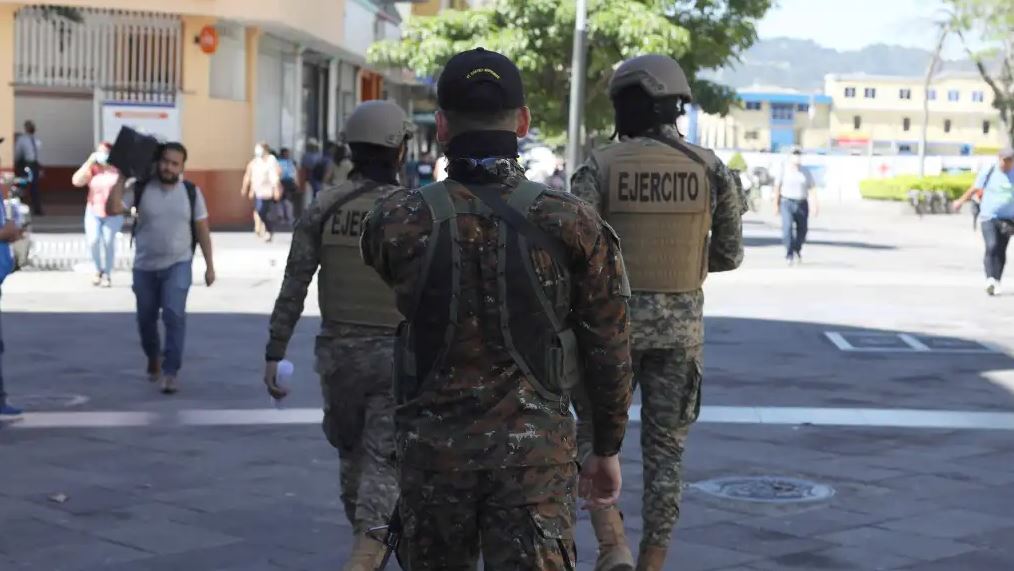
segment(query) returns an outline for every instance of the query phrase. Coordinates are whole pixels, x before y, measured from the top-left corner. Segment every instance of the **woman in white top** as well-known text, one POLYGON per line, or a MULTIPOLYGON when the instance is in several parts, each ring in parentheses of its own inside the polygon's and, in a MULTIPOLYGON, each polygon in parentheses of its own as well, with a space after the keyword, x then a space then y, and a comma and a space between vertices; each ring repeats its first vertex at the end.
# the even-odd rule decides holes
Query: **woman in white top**
POLYGON ((269 215, 275 207, 282 194, 281 175, 281 168, 277 160, 270 152, 270 148, 266 142, 260 142, 255 146, 254 157, 247 165, 240 194, 255 202, 253 216, 256 235, 270 242, 273 237, 273 230, 269 215))

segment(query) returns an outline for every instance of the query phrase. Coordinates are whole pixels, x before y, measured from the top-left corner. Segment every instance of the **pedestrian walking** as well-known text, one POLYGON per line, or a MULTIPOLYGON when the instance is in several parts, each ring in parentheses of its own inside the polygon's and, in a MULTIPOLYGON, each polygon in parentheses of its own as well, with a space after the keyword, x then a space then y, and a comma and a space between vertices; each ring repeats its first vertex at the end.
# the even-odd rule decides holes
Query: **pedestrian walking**
MULTIPOLYGON (((675 125, 692 99, 690 84, 678 63, 666 55, 646 55, 622 62, 610 81, 609 92, 615 111, 617 142, 596 149, 572 177, 571 192, 594 206, 621 237, 633 295, 630 300, 632 358, 635 380, 642 392, 641 440, 644 474, 642 513, 643 530, 636 570, 652 571, 664 569, 671 536, 679 516, 683 481, 682 456, 691 425, 697 420, 701 405, 704 283, 707 273, 737 269, 743 258, 741 191, 732 174, 710 150, 687 143, 675 125)), ((596 571, 629 570, 634 566, 619 509, 611 507, 590 512, 599 547, 596 571)), ((600 417, 588 403, 599 389, 589 385, 577 391, 575 402, 579 417, 578 438, 582 458, 593 451, 600 417)))
POLYGON ((979 207, 979 221, 985 245, 984 266, 986 277, 986 293, 991 296, 1001 294, 1002 277, 1005 267, 1007 249, 1014 231, 1014 148, 1008 147, 1000 151, 997 163, 981 170, 971 188, 952 204, 953 210, 958 210, 976 194, 981 196, 979 207))
POLYGON ((277 158, 280 170, 280 180, 282 188, 282 198, 280 202, 284 221, 291 226, 295 226, 296 214, 295 206, 301 200, 298 182, 298 170, 292 158, 290 149, 283 147, 280 150, 277 158))
POLYGON ((24 123, 24 132, 16 139, 14 154, 16 176, 25 177, 30 181, 28 187, 33 215, 41 216, 44 214, 39 183, 43 174, 41 161, 42 141, 36 136, 36 124, 30 120, 24 123))
POLYGON ((416 178, 420 187, 433 183, 435 180, 435 168, 436 166, 435 159, 432 153, 427 153, 417 162, 416 169, 416 178))
POLYGON ((346 135, 351 148, 352 171, 347 181, 337 186, 326 186, 295 227, 283 282, 270 320, 270 339, 266 351, 265 382, 273 398, 284 398, 288 392, 277 384, 278 362, 283 359, 303 306, 309 286, 319 268, 318 295, 323 324, 316 342, 316 370, 320 376, 324 405, 323 432, 339 453, 341 498, 356 539, 342 571, 375 571, 385 553, 385 545, 367 535, 368 530, 386 525, 398 499, 398 480, 395 462, 394 405, 392 386, 393 334, 401 318, 395 305, 393 292, 361 261, 358 244, 364 219, 377 199, 400 188, 397 178, 413 128, 404 110, 389 101, 368 101, 358 106, 345 122, 346 135))
MULTIPOLYGON (((3 204, 3 197, 0 195, 0 288, 8 275, 14 271, 15 263, 14 256, 10 244, 20 239, 25 231, 12 219, 8 217, 7 210, 3 204)), ((2 360, 5 350, 2 327, 2 311, 0 311, 0 420, 8 420, 20 417, 23 411, 9 402, 5 390, 2 360)), ((0 299, 2 299, 2 292, 0 292, 0 299)))
POLYGON ((626 298, 629 294, 618 240, 592 209, 574 197, 526 180, 518 159, 518 138, 527 134, 531 120, 518 68, 505 56, 479 48, 453 56, 438 79, 437 137, 449 156, 448 180, 413 191, 394 192, 378 203, 365 222, 361 255, 397 293, 397 304, 405 316, 396 343, 396 426, 399 447, 401 499, 398 514, 404 527, 399 557, 406 569, 473 569, 481 554, 486 570, 573 569, 576 564, 574 543, 576 458, 568 391, 582 375, 589 387, 595 419, 594 453, 586 463, 580 487, 592 506, 612 505, 618 498, 621 482, 618 454, 625 432, 630 395, 630 363, 626 298))
POLYGON ((253 202, 254 206, 253 215, 255 235, 269 243, 273 238, 275 210, 282 196, 281 169, 277 160, 270 152, 270 148, 266 142, 260 142, 255 145, 253 159, 247 164, 241 188, 241 194, 253 202))
POLYGON ((316 139, 310 138, 306 145, 306 150, 300 165, 303 184, 309 184, 312 194, 311 198, 316 198, 322 187, 327 168, 328 161, 324 156, 319 143, 316 139))
POLYGON ((178 391, 178 375, 182 365, 185 338, 186 302, 192 282, 192 264, 196 245, 200 245, 206 265, 205 282, 209 288, 216 280, 206 203, 201 190, 191 182, 181 178, 187 158, 187 150, 181 143, 171 142, 160 146, 155 177, 150 180, 135 180, 126 189, 122 179, 111 191, 106 208, 107 213, 115 215, 134 208, 137 214, 134 224, 135 256, 133 271, 133 290, 136 296, 137 320, 142 348, 148 360, 147 371, 150 381, 157 384, 166 395, 178 391), (161 343, 158 325, 160 314, 165 330, 165 344, 161 343))
POLYGON ((328 142, 324 155, 327 161, 326 170, 322 182, 324 188, 338 186, 347 181, 353 168, 353 164, 348 157, 348 151, 343 143, 328 142))
POLYGON ((802 164, 802 152, 798 149, 793 149, 787 164, 783 164, 780 175, 775 184, 775 204, 780 213, 782 222, 782 239, 786 254, 786 260, 789 265, 802 262, 801 252, 807 236, 811 206, 815 217, 820 211, 812 175, 802 164))
POLYGON ((95 274, 91 284, 108 288, 112 286, 111 274, 115 263, 116 240, 124 221, 122 215, 107 215, 106 204, 113 187, 117 184, 121 173, 108 162, 111 145, 103 141, 72 176, 72 184, 78 188, 87 187, 88 193, 84 221, 86 239, 95 267, 95 274))

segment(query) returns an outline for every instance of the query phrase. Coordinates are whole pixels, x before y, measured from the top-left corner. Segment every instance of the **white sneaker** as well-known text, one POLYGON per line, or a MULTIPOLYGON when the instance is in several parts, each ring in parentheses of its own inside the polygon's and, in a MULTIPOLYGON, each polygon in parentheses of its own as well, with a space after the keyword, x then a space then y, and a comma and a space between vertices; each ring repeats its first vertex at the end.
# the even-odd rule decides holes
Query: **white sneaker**
POLYGON ((986 293, 991 296, 999 295, 1001 290, 1000 282, 993 278, 988 278, 986 282, 986 293))

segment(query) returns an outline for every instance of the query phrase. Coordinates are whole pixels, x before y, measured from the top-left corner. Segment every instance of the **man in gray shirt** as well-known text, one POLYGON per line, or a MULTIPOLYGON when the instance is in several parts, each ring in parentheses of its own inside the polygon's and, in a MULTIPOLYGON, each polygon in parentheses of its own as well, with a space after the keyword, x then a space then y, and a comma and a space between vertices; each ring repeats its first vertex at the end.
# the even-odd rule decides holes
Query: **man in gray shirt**
POLYGON ((214 283, 215 277, 207 209, 201 190, 180 178, 188 153, 180 143, 167 143, 161 147, 156 179, 146 181, 135 181, 125 193, 122 181, 111 191, 106 211, 113 215, 136 207, 135 234, 135 259, 133 271, 133 287, 137 302, 137 318, 142 347, 147 357, 149 380, 159 383, 163 393, 170 394, 177 392, 177 377, 182 361, 185 333, 185 306, 192 280, 192 260, 196 245, 200 244, 207 266, 205 280, 208 287, 214 283), (160 312, 166 332, 164 349, 159 338, 158 321, 160 312))
POLYGON ((15 143, 14 155, 16 176, 20 177, 25 176, 25 169, 30 171, 28 188, 31 201, 31 206, 33 214, 41 216, 43 212, 41 198, 39 190, 39 180, 41 176, 41 169, 40 154, 42 143, 36 136, 36 127, 33 121, 24 122, 24 132, 17 139, 15 143))

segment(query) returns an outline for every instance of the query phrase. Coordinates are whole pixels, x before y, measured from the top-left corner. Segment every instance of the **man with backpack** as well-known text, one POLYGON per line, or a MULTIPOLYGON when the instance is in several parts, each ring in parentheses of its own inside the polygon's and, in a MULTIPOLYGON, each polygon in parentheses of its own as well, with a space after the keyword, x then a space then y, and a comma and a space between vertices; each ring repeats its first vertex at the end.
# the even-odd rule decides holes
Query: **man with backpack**
POLYGON ((206 264, 205 282, 210 287, 215 280, 207 207, 201 191, 192 183, 181 178, 187 155, 185 147, 180 143, 172 142, 160 146, 154 179, 132 181, 125 193, 122 179, 111 192, 107 204, 107 212, 114 215, 133 208, 136 212, 133 234, 136 245, 133 273, 133 288, 137 301, 137 318, 142 347, 148 359, 147 371, 150 382, 159 383, 162 393, 171 394, 177 392, 177 376, 181 366, 185 331, 185 306, 192 280, 192 261, 196 246, 200 244, 206 264), (159 337, 158 322, 160 313, 166 332, 164 349, 159 337))
MULTIPOLYGON (((6 208, 3 204, 2 197, 0 197, 0 285, 8 275, 16 270, 16 264, 10 244, 20 239, 25 231, 14 221, 7 218, 6 208)), ((0 364, 0 420, 19 417, 23 411, 7 403, 2 370, 2 364, 0 364)), ((0 325, 0 360, 4 351, 4 346, 2 336, 2 325, 0 325)))

